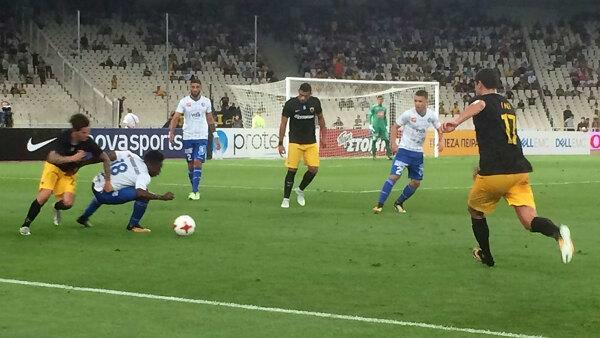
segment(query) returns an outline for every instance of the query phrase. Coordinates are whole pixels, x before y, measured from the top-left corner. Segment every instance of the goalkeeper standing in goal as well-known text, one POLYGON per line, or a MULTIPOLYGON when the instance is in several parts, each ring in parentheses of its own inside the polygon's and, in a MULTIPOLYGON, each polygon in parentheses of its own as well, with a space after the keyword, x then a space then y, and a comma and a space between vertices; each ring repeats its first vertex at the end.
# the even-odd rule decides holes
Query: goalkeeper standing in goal
POLYGON ((282 157, 286 152, 283 141, 289 119, 289 151, 285 164, 288 170, 284 182, 284 197, 280 207, 285 208, 289 208, 289 199, 293 186, 295 177, 301 157, 308 169, 304 175, 299 187, 295 189, 298 205, 305 206, 304 190, 312 181, 317 173, 320 162, 318 145, 316 141, 315 118, 319 121, 321 146, 325 149, 325 143, 326 127, 320 100, 312 96, 312 89, 309 83, 302 83, 298 92, 298 96, 288 99, 283 108, 279 132, 278 152, 282 157))
POLYGON ((376 147, 377 139, 385 141, 386 155, 389 160, 391 160, 391 151, 389 137, 387 117, 387 108, 384 107, 383 104, 384 99, 382 95, 377 95, 377 104, 371 106, 369 111, 370 129, 372 137, 372 144, 371 146, 372 156, 375 160, 377 151, 376 147))

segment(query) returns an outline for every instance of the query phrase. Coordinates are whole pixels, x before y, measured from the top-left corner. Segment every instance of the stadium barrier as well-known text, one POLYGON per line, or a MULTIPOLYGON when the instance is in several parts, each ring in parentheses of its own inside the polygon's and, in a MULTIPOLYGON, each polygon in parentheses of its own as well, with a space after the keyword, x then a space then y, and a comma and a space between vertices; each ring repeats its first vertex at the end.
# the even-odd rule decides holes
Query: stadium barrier
MULTIPOLYGON (((140 155, 149 150, 161 150, 167 158, 183 158, 181 129, 177 130, 175 144, 169 144, 167 129, 121 129, 113 128, 103 129, 92 129, 91 135, 103 150, 129 150, 140 155)), ((600 133, 569 132, 559 131, 523 131, 519 132, 525 155, 589 155, 591 151, 600 151, 600 133)), ((217 130, 223 148, 215 156, 224 158, 277 158, 278 132, 276 128, 257 129, 226 128, 217 130)), ((3 129, 0 135, 0 142, 4 145, 0 149, 0 160, 44 160, 52 143, 60 132, 60 129, 32 128, 30 129, 3 129)), ((345 157, 370 156, 371 139, 369 130, 361 129, 330 130, 328 136, 329 142, 328 147, 320 149, 321 157, 345 157)), ((453 156, 478 155, 478 149, 474 131, 470 130, 460 130, 445 135, 445 148, 440 156, 453 156)), ((433 133, 429 132, 424 145, 425 155, 433 155, 433 133)), ((379 156, 385 152, 384 142, 378 141, 377 147, 379 156)))

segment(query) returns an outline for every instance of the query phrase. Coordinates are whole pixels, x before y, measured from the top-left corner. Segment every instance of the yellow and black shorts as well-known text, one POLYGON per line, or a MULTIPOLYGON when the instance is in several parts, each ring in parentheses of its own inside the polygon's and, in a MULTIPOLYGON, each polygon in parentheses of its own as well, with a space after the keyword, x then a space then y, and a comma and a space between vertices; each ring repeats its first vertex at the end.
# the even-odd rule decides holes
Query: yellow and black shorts
POLYGON ((44 162, 44 167, 39 186, 39 190, 46 189, 54 191, 54 195, 60 198, 66 192, 73 193, 74 195, 76 188, 76 184, 77 174, 69 175, 56 166, 48 162, 44 162))
POLYGON ((319 148, 317 144, 318 143, 306 144, 289 143, 288 150, 288 155, 285 164, 287 168, 297 169, 301 158, 303 160, 305 165, 312 167, 318 167, 320 163, 319 152, 319 148))
POLYGON ((535 203, 532 189, 529 183, 529 173, 520 173, 518 174, 511 174, 493 175, 485 176, 477 175, 474 184, 469 193, 468 202, 469 207, 485 214, 492 213, 495 209, 497 204, 502 197, 505 198, 509 205, 514 206, 529 206, 535 209, 535 203))

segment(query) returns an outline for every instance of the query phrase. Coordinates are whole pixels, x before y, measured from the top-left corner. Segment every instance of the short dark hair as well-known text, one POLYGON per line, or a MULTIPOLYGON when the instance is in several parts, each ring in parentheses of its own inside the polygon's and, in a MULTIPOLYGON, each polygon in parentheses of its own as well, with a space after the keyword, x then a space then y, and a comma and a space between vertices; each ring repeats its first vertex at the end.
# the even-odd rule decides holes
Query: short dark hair
POLYGON ((497 72, 493 69, 485 68, 487 69, 482 69, 476 74, 475 79, 475 83, 481 82, 485 88, 490 89, 497 89, 500 85, 500 79, 497 72))
POLYGON ((300 85, 299 90, 305 92, 312 92, 312 89, 310 84, 305 82, 300 85))
POLYGON ((384 98, 383 95, 377 95, 377 97, 375 98, 380 99, 380 98, 383 99, 384 98))
POLYGON ((80 113, 71 116, 69 120, 70 124, 71 124, 73 129, 77 131, 89 126, 90 122, 88 118, 84 115, 80 113))
POLYGON ((195 83, 201 85, 202 85, 202 84, 200 80, 196 78, 192 78, 190 81, 190 84, 194 84, 195 83))
POLYGON ((426 99, 428 99, 428 92, 422 89, 420 90, 418 90, 415 94, 415 96, 424 97, 426 99))
POLYGON ((163 162, 164 158, 164 156, 160 151, 156 150, 151 150, 144 155, 144 161, 148 163, 155 164, 159 164, 163 162))

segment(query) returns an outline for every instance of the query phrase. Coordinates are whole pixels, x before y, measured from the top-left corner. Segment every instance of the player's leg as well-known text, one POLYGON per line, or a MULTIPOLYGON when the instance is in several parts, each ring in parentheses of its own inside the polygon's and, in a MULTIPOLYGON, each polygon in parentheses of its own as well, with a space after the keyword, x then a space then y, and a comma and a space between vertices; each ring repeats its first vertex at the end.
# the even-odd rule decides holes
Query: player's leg
POLYGON ((517 180, 514 185, 510 188, 506 195, 506 199, 509 204, 513 206, 521 224, 528 230, 535 233, 540 233, 546 236, 554 239, 558 242, 564 264, 571 261, 574 252, 574 248, 568 226, 564 225, 557 226, 553 221, 547 218, 537 216, 533 193, 528 178, 528 174, 512 175, 517 176, 517 180))
POLYGON ((385 142, 386 155, 389 160, 392 160, 392 153, 390 143, 389 133, 385 128, 383 131, 384 134, 383 137, 384 144, 385 142))
POLYGON ((489 266, 494 266, 494 261, 489 242, 489 229, 485 215, 489 214, 495 210, 496 205, 500 199, 506 192, 500 188, 497 183, 502 181, 504 175, 484 176, 476 175, 474 184, 469 193, 468 202, 468 210, 471 216, 472 230, 479 246, 473 250, 473 255, 475 259, 489 266))
POLYGON ((380 128, 379 127, 375 127, 372 133, 371 144, 371 150, 372 156, 375 160, 377 153, 377 141, 383 138, 383 136, 380 128))
POLYGON ((399 161, 395 161, 393 165, 392 164, 392 169, 390 174, 384 183, 382 187, 377 205, 373 207, 372 211, 377 214, 382 212, 383 207, 385 202, 391 193, 393 187, 401 176, 402 172, 404 168, 405 164, 399 161))
POLYGON ((53 224, 56 226, 60 225, 62 219, 61 215, 61 211, 70 209, 74 203, 75 198, 76 184, 77 175, 64 175, 64 173, 61 173, 55 187, 54 191, 55 195, 59 200, 54 204, 53 213, 53 224))
POLYGON ((304 152, 301 148, 299 144, 293 143, 289 143, 288 148, 288 155, 286 159, 285 164, 287 171, 284 181, 284 194, 283 199, 281 205, 282 208, 289 208, 289 197, 290 197, 294 182, 294 179, 296 174, 300 159, 304 156, 304 152))
MULTIPOLYGON (((193 185, 193 170, 194 166, 193 164, 194 144, 194 140, 183 140, 183 148, 187 165, 188 167, 188 176, 190 184, 191 185, 193 185)), ((189 197, 191 197, 193 193, 190 193, 189 197)))
POLYGON ((296 190, 297 197, 297 201, 299 205, 304 206, 305 202, 304 191, 308 185, 312 182, 318 171, 320 163, 319 150, 317 143, 305 146, 303 159, 307 169, 299 186, 296 190))
POLYGON ((87 227, 91 227, 92 226, 89 219, 101 205, 107 204, 108 205, 117 205, 122 204, 133 201, 137 200, 137 192, 135 187, 128 187, 112 192, 98 192, 92 189, 93 195, 94 195, 92 199, 83 213, 77 220, 77 222, 87 227))
POLYGON ((192 169, 192 190, 193 196, 191 196, 191 200, 199 200, 200 196, 199 189, 199 185, 201 180, 203 163, 205 162, 206 156, 207 144, 208 144, 207 140, 199 140, 194 146, 193 154, 192 169))
POLYGON ((50 197, 52 195, 53 191, 49 189, 40 189, 36 197, 32 202, 30 206, 25 219, 20 229, 20 233, 23 235, 30 235, 30 228, 31 224, 35 219, 39 213, 42 207, 47 201, 50 197))
POLYGON ((43 172, 40 181, 36 198, 32 201, 25 219, 20 229, 20 233, 23 235, 30 235, 30 228, 31 224, 35 219, 39 213, 42 207, 48 200, 52 194, 57 182, 59 178, 59 169, 50 163, 44 162, 43 172))
POLYGON ((408 172, 410 180, 403 190, 401 194, 398 198, 394 203, 394 206, 397 211, 401 213, 405 213, 404 202, 410 198, 416 191, 420 185, 423 178, 423 162, 419 162, 412 164, 408 165, 408 172))
POLYGON ((141 233, 150 232, 151 230, 143 227, 139 224, 147 208, 149 201, 144 199, 137 199, 134 204, 133 211, 127 226, 127 230, 137 233, 141 233))

